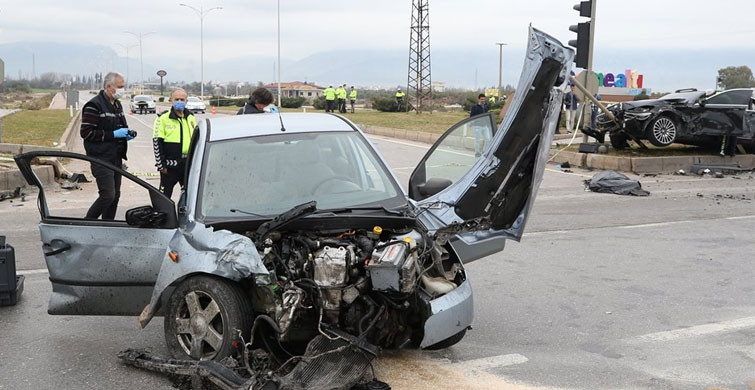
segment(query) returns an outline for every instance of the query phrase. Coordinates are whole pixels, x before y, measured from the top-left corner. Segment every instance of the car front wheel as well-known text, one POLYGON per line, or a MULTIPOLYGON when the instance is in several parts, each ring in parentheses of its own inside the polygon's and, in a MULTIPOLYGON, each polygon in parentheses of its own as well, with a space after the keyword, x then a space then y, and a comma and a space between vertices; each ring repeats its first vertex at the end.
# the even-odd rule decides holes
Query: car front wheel
POLYGON ((186 280, 177 287, 171 296, 168 309, 164 321, 164 329, 167 346, 172 356, 178 359, 207 360, 220 360, 235 353, 234 341, 238 341, 239 330, 243 338, 248 341, 253 317, 250 301, 239 286, 229 281, 209 276, 196 276, 186 280))
POLYGON ((659 116, 651 121, 648 125, 646 137, 653 145, 662 147, 671 145, 676 139, 678 134, 678 125, 673 119, 667 116, 659 116))

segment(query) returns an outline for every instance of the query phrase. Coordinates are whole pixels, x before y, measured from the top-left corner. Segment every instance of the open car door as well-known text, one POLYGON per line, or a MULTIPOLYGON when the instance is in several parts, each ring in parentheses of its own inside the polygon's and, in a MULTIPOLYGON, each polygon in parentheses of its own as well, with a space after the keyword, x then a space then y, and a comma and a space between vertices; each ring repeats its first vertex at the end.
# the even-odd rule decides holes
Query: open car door
POLYGON ((557 123, 567 78, 571 70, 573 51, 545 33, 531 28, 527 53, 519 83, 511 105, 498 131, 492 132, 491 118, 484 115, 466 119, 448 130, 430 149, 410 177, 409 196, 416 201, 419 217, 428 229, 447 234, 451 244, 463 262, 468 262, 502 250, 506 239, 519 240, 540 184, 557 123), (489 141, 484 140, 487 134, 493 134, 489 141))
POLYGON ((64 152, 31 152, 18 155, 14 158, 27 183, 39 187, 38 204, 41 217, 40 230, 43 251, 53 289, 48 306, 48 314, 75 315, 138 315, 149 300, 169 243, 178 225, 174 203, 152 186, 119 168, 89 156, 64 152), (121 191, 129 196, 121 196, 115 220, 85 219, 88 208, 98 196, 97 186, 90 172, 93 165, 121 176, 121 191), (81 172, 91 181, 63 187, 55 182, 48 184, 40 180, 30 164, 35 158, 54 158, 65 159, 67 168, 81 172))

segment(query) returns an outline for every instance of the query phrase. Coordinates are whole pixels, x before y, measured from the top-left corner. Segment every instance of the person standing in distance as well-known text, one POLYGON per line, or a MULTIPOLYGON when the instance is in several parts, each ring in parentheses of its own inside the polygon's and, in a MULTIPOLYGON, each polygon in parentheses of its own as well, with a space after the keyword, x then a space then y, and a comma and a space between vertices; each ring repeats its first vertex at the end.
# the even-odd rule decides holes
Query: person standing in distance
MULTIPOLYGON (((475 136, 474 148, 476 157, 480 157, 486 146, 489 142, 492 135, 492 129, 482 126, 473 125, 475 136)), ((488 112, 488 107, 486 103, 486 96, 483 94, 478 94, 478 103, 471 107, 470 113, 470 117, 484 114, 488 112)))
POLYGON ((171 109, 156 118, 153 127, 153 146, 157 169, 160 173, 160 191, 170 198, 177 182, 183 190, 184 184, 184 173, 191 140, 193 132, 197 125, 197 121, 191 111, 186 108, 187 94, 185 90, 179 88, 171 94, 171 109))
MULTIPOLYGON (((79 135, 83 138, 84 147, 87 155, 108 163, 118 168, 122 168, 122 161, 127 159, 127 142, 135 137, 135 132, 128 128, 122 105, 119 100, 125 93, 125 81, 122 75, 116 72, 110 72, 104 77, 103 90, 84 105, 82 112, 82 122, 79 135)), ((98 196, 85 215, 87 219, 93 219, 114 220, 120 196, 121 178, 120 174, 100 164, 91 163, 91 170, 96 182, 98 190, 98 196)))
POLYGON ((326 112, 333 112, 335 104, 336 95, 336 91, 331 84, 324 90, 324 94, 326 101, 326 112))
POLYGON ((237 113, 237 115, 248 114, 254 114, 268 112, 277 112, 277 108, 273 107, 274 96, 267 88, 256 88, 250 95, 247 103, 237 113))
POLYGON ((357 90, 353 87, 355 86, 351 86, 349 96, 350 103, 351 109, 351 113, 352 113, 356 112, 354 107, 357 99, 357 90))

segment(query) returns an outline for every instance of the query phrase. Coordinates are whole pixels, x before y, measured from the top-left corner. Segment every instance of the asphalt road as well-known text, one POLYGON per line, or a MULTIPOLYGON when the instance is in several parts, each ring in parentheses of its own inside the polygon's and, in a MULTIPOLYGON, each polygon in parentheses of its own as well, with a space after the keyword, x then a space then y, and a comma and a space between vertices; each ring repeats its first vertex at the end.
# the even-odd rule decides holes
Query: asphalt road
MULTIPOLYGON (((441 352, 401 351, 387 353, 377 364, 378 374, 396 389, 519 388, 638 389, 755 388, 755 239, 755 179, 749 174, 721 179, 680 176, 640 177, 652 196, 639 198, 584 192, 582 181, 593 173, 578 170, 566 174, 549 165, 522 243, 510 243, 505 251, 467 266, 475 293, 474 328, 460 344, 441 352)), ((135 318, 47 316, 46 300, 49 293, 37 228, 38 217, 33 196, 25 202, 0 202, 0 230, 17 249, 18 267, 27 273, 26 290, 17 307, 0 308, 0 389, 137 388, 171 388, 166 378, 122 366, 114 354, 127 347, 146 348, 165 355, 161 321, 155 321, 144 331, 137 330, 135 318)), ((428 145, 379 137, 370 137, 404 183, 428 145)), ((141 134, 130 145, 129 169, 151 173, 150 116, 129 117, 129 124, 141 134)))

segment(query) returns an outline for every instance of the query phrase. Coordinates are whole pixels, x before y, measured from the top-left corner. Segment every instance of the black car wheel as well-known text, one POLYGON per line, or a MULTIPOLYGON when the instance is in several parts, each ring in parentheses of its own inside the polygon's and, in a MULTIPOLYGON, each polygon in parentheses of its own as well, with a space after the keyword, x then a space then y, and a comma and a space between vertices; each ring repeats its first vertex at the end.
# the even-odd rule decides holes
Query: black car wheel
POLYGON ((672 118, 663 115, 654 119, 648 124, 646 132, 646 137, 653 145, 662 147, 671 145, 676 140, 678 133, 678 125, 672 118))
POLYGON ((627 148, 629 145, 626 136, 622 134, 616 133, 612 133, 610 136, 610 140, 611 146, 615 149, 619 150, 627 148))
POLYGON ((425 348, 427 350, 438 350, 448 348, 456 344, 461 341, 464 337, 466 333, 467 329, 465 329, 446 339, 425 348))
POLYGON ((181 283, 172 294, 164 321, 164 329, 167 346, 172 356, 178 359, 209 360, 220 360, 234 353, 234 341, 238 341, 238 330, 247 341, 253 319, 252 309, 248 299, 239 286, 229 281, 209 276, 196 276, 188 279, 181 283))

